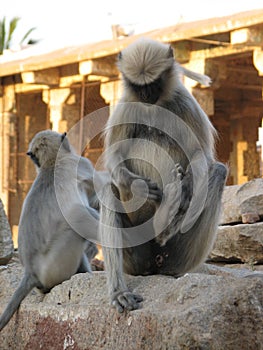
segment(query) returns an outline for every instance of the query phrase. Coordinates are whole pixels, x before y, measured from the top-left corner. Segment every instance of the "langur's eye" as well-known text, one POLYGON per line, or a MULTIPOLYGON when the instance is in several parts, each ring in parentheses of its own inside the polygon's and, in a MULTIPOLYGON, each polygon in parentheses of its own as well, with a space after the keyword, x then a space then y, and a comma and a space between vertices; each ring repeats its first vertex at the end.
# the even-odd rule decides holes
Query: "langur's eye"
POLYGON ((119 52, 118 57, 119 60, 123 59, 122 58, 122 52, 119 52))

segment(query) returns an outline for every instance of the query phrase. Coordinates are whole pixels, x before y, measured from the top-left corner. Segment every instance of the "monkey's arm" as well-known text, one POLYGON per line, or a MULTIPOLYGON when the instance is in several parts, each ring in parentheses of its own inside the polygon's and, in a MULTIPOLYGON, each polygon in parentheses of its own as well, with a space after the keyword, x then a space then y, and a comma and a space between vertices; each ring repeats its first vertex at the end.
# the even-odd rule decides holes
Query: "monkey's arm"
MULTIPOLYGON (((111 173, 112 178, 118 187, 128 185, 128 179, 139 178, 132 172, 127 169, 125 162, 127 158, 129 150, 129 146, 131 146, 132 140, 131 142, 133 131, 133 125, 125 124, 120 124, 116 125, 108 125, 105 140, 106 149, 105 151, 106 167, 111 173)), ((114 120, 114 115, 112 117, 114 120)))

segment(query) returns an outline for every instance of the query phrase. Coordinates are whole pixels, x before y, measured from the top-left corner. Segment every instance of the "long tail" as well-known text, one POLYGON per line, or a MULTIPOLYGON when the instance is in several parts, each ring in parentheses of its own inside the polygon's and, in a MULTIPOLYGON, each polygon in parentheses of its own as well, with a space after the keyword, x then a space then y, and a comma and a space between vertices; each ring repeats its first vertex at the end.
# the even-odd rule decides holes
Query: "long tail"
POLYGON ((181 66, 183 74, 191 79, 196 81, 205 86, 210 86, 212 82, 211 78, 209 76, 195 72, 186 68, 182 66, 181 66))
POLYGON ((29 274, 25 274, 17 289, 12 297, 3 313, 0 318, 0 331, 5 327, 13 315, 19 307, 24 298, 26 297, 33 288, 39 285, 39 283, 35 277, 29 274))

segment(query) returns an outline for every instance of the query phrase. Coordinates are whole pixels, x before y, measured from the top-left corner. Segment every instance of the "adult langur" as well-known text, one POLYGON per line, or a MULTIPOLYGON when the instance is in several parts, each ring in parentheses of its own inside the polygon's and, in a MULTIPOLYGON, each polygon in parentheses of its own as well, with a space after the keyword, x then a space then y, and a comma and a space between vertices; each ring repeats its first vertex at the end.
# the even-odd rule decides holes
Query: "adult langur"
POLYGON ((140 39, 123 50, 119 55, 118 66, 121 73, 124 87, 122 97, 110 117, 105 130, 105 163, 112 176, 112 183, 104 188, 102 199, 100 222, 100 232, 111 303, 119 312, 138 308, 142 300, 141 296, 128 290, 124 277, 123 272, 134 275, 164 274, 178 276, 193 270, 205 261, 214 241, 219 219, 221 198, 227 174, 227 167, 216 160, 214 148, 216 132, 209 119, 195 99, 184 86, 180 77, 185 74, 201 82, 208 82, 207 78, 185 70, 174 60, 172 48, 168 45, 148 39, 140 39))

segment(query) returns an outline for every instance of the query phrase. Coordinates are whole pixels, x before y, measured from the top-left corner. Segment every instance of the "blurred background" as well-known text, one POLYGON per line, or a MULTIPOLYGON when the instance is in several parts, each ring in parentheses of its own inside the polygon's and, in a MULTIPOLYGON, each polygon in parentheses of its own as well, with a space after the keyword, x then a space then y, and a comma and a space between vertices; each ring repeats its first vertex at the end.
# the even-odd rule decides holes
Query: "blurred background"
POLYGON ((104 168, 98 160, 103 151, 101 132, 122 91, 120 76, 116 66, 116 57, 122 49, 142 35, 171 44, 176 60, 187 68, 200 73, 209 75, 212 79, 212 86, 205 87, 187 78, 183 78, 186 86, 195 97, 209 117, 218 132, 219 137, 216 146, 218 159, 230 166, 228 185, 242 184, 255 178, 262 177, 263 170, 262 131, 263 105, 262 95, 263 79, 263 0, 215 1, 178 1, 162 0, 160 4, 155 1, 137 1, 128 2, 112 1, 63 1, 0 0, 0 188, 0 196, 8 217, 15 242, 22 203, 36 175, 34 166, 26 154, 29 142, 37 132, 47 128, 61 132, 70 132, 71 141, 78 152, 90 159, 97 168, 104 168))
POLYGON ((14 48, 21 37, 29 28, 37 28, 32 35, 35 39, 40 39, 39 43, 47 48, 56 48, 83 43, 87 43, 112 38, 112 25, 120 25, 124 27, 127 32, 132 32, 136 34, 159 28, 200 19, 222 16, 263 7, 261 0, 243 0, 235 1, 223 0, 219 1, 201 0, 197 1, 193 0, 176 1, 174 0, 162 0, 161 2, 148 0, 134 0, 130 2, 126 1, 113 0, 109 1, 105 0, 90 1, 86 0, 64 1, 44 0, 46 1, 21 0, 0 0, 0 19, 5 16, 9 20, 13 17, 17 16, 21 18, 13 40, 14 48))

